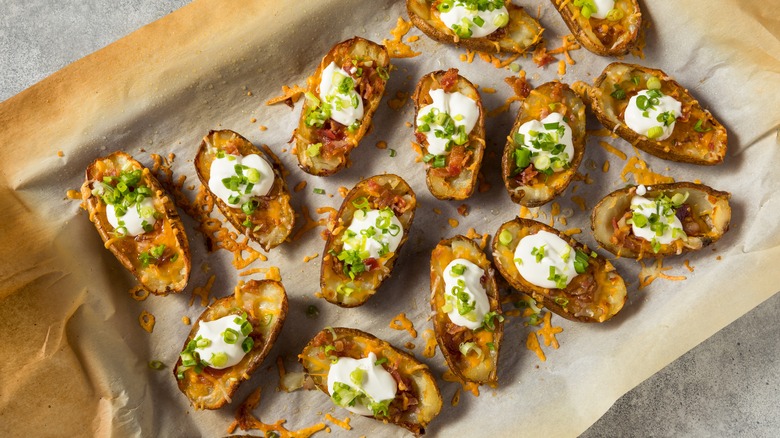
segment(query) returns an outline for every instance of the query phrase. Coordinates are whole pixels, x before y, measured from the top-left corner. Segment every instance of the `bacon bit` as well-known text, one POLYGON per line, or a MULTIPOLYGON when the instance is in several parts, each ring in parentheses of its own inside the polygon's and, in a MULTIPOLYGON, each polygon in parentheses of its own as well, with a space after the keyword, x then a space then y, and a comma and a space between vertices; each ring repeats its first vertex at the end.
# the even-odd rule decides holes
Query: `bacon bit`
POLYGON ((566 63, 564 60, 560 60, 558 64, 558 75, 562 77, 563 76, 566 74, 566 63))
POLYGON ((642 267, 639 274, 640 283, 639 288, 640 290, 649 285, 658 278, 661 278, 672 281, 680 281, 688 279, 684 276, 669 276, 663 272, 667 271, 673 268, 671 267, 663 267, 663 259, 656 259, 652 265, 646 266, 644 262, 640 261, 642 267))
POLYGON ((155 316, 145 310, 143 310, 139 316, 139 323, 142 328, 149 333, 152 333, 154 328, 155 322, 155 316))
MULTIPOLYGON (((388 55, 392 58, 409 58, 419 56, 422 52, 415 52, 406 44, 402 42, 402 38, 408 33, 412 26, 411 21, 405 21, 402 17, 398 17, 397 24, 395 28, 390 32, 393 37, 392 40, 383 39, 383 45, 388 49, 388 55)), ((419 37, 413 41, 411 36, 407 41, 411 42, 416 41, 419 37)))
POLYGON ((284 103, 292 108, 294 105, 306 91, 305 89, 297 85, 290 87, 283 85, 282 88, 282 95, 269 99, 266 103, 267 107, 273 105, 280 103, 284 103))
POLYGON ((599 145, 607 151, 615 155, 620 158, 620 159, 625 160, 627 159, 627 155, 623 152, 608 143, 603 141, 599 141, 599 145))
POLYGON ((259 127, 260 132, 261 131, 267 131, 267 126, 261 125, 259 127))
POLYGON ((209 302, 209 296, 214 282, 216 278, 216 275, 212 275, 204 286, 199 286, 194 288, 191 294, 190 300, 188 306, 191 307, 193 305, 195 297, 200 297, 200 306, 204 307, 208 306, 209 302))
POLYGON ((402 312, 394 317, 390 322, 389 327, 395 330, 405 330, 409 333, 412 338, 417 338, 417 332, 414 327, 413 323, 406 317, 405 313, 402 312))
POLYGON ((414 343, 410 342, 406 342, 404 346, 405 346, 406 349, 412 350, 416 347, 414 343))
POLYGON ((610 167, 610 163, 609 160, 605 160, 602 167, 602 171, 603 173, 607 173, 608 172, 610 167))
POLYGON ((488 94, 494 94, 496 93, 496 89, 491 87, 485 87, 481 88, 481 91, 488 94))
POLYGON ((142 285, 136 285, 127 292, 131 295, 131 297, 137 301, 144 301, 149 295, 149 291, 145 289, 142 285))
POLYGON ((583 197, 577 196, 572 196, 571 199, 580 209, 581 211, 585 211, 587 209, 586 202, 583 197))
POLYGON ((325 415, 325 419, 342 428, 349 431, 353 428, 350 424, 351 419, 348 415, 344 420, 339 420, 335 418, 329 413, 325 415))
POLYGON ((467 382, 463 381, 453 373, 450 370, 446 370, 442 375, 442 379, 448 382, 457 382, 461 384, 464 391, 471 392, 475 397, 479 397, 479 385, 473 382, 467 382))
POLYGON ((294 188, 294 192, 299 192, 304 189, 307 185, 307 181, 305 180, 301 180, 294 188))
POLYGON ((387 147, 387 142, 385 141, 380 141, 376 143, 376 148, 382 150, 386 149, 387 147))
POLYGON ((262 422, 252 414, 252 411, 258 407, 261 397, 261 387, 258 386, 239 406, 236 412, 235 419, 228 427, 227 433, 233 433, 238 427, 245 431, 250 430, 258 430, 263 432, 266 437, 272 431, 277 432, 281 437, 288 438, 308 438, 318 432, 326 429, 325 423, 320 423, 298 430, 289 430, 284 427, 285 419, 281 419, 272 424, 267 424, 262 422))
POLYGON ((422 335, 425 340, 425 344, 422 355, 427 358, 431 358, 435 356, 436 352, 436 348, 438 345, 436 340, 434 331, 430 329, 424 330, 422 335))
POLYGON ((461 216, 466 217, 469 215, 469 207, 466 203, 462 204, 457 208, 457 211, 461 216))
POLYGON ((511 103, 523 100, 530 94, 531 89, 526 80, 526 72, 522 70, 518 74, 518 76, 513 76, 507 77, 503 80, 512 88, 514 95, 507 98, 504 104, 488 112, 488 117, 494 117, 509 110, 511 103))
POLYGON ((570 236, 582 233, 582 230, 579 228, 573 228, 563 231, 563 234, 570 236))
POLYGON ((435 214, 440 215, 442 213, 440 209, 435 207, 432 210, 435 214))
POLYGON ((473 62, 476 52, 471 50, 467 50, 466 54, 461 54, 460 57, 460 61, 465 62, 470 64, 473 62))
POLYGON ((674 178, 655 173, 648 167, 646 162, 642 160, 637 156, 634 156, 629 159, 621 173, 621 178, 623 181, 627 181, 626 175, 631 173, 636 184, 653 185, 674 182, 674 178))
POLYGON ((188 325, 192 324, 191 323, 191 321, 189 317, 187 316, 183 316, 181 320, 183 324, 188 325))
POLYGON ((411 145, 413 149, 416 153, 417 155, 415 158, 415 162, 422 162, 423 156, 423 152, 422 147, 421 145, 417 143, 412 141, 411 145))
POLYGON ((555 58, 549 54, 545 45, 543 44, 539 44, 534 51, 532 55, 532 59, 535 64, 540 68, 544 67, 551 62, 555 61, 555 58))
POLYGON ((458 220, 457 220, 453 218, 449 218, 448 221, 448 223, 452 228, 456 228, 459 224, 458 220))
POLYGON ((689 272, 694 272, 694 270, 695 268, 690 265, 690 261, 686 259, 684 262, 684 265, 689 272))
POLYGON ((310 256, 305 256, 303 259, 304 263, 307 263, 313 259, 319 257, 319 253, 316 253, 310 256))
POLYGON ((527 337, 526 346, 527 349, 534 352, 542 362, 546 362, 546 357, 539 343, 536 332, 530 332, 527 337))
POLYGON ((392 109, 396 111, 400 110, 405 104, 408 100, 409 96, 409 92, 400 91, 400 90, 395 93, 395 98, 388 100, 388 106, 392 109))
POLYGON ((555 335, 564 331, 561 327, 551 326, 551 313, 547 312, 544 316, 543 321, 543 325, 541 329, 536 332, 543 337, 544 345, 548 346, 552 345, 556 350, 560 347, 555 335))
POLYGON ((62 150, 60 150, 57 152, 57 156, 61 158, 62 157, 64 157, 64 154, 62 150))

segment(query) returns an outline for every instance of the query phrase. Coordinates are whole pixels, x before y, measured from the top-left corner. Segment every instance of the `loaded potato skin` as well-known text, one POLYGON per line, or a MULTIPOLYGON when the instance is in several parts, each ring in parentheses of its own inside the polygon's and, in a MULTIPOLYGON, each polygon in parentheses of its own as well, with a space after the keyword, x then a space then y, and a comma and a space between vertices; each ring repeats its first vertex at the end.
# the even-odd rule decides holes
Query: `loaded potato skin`
POLYGON ((580 44, 591 52, 601 56, 619 56, 627 54, 636 44, 642 22, 642 14, 638 0, 615 0, 612 9, 597 12, 591 10, 595 5, 594 1, 566 0, 550 0, 572 33, 580 44))

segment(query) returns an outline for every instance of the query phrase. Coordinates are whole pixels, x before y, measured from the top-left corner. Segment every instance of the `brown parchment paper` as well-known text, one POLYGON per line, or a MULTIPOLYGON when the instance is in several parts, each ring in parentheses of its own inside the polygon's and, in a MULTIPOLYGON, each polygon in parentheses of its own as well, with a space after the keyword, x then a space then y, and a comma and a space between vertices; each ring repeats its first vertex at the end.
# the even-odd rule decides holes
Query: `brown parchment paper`
MULTIPOLYGON (((413 108, 409 101, 397 112, 386 104, 398 91, 410 93, 421 74, 454 66, 475 83, 498 90, 496 94, 482 93, 486 109, 498 107, 511 93, 501 79, 514 73, 475 59, 470 65, 459 60, 462 50, 437 44, 423 36, 411 45, 422 56, 398 60, 371 132, 352 155, 354 166, 325 180, 298 171, 294 155, 283 153, 300 111, 263 104, 286 84, 302 85, 331 45, 358 34, 380 43, 405 13, 403 2, 346 0, 292 2, 199 0, 58 72, 0 105, 0 207, 4 219, 0 236, 0 400, 0 436, 222 436, 239 402, 257 386, 263 386, 263 400, 255 414, 269 423, 285 417, 291 429, 318 423, 328 411, 341 418, 348 414, 317 391, 277 392, 276 357, 282 355, 289 371, 300 369, 294 359, 308 340, 324 326, 348 326, 366 330, 400 347, 409 340, 417 344, 413 352, 440 376, 446 367, 440 353, 428 360, 421 356, 424 340, 387 327, 392 317, 404 311, 420 333, 433 326, 429 319, 428 257, 438 240, 472 228, 490 234, 520 211, 508 198, 501 183, 499 158, 518 104, 508 112, 487 120, 488 154, 482 168, 492 189, 468 199, 469 217, 456 214, 459 203, 436 201, 426 189, 422 168, 410 146, 413 108), (391 278, 366 305, 353 309, 340 309, 313 296, 318 289, 319 258, 304 264, 303 257, 324 251, 318 228, 269 252, 267 262, 256 262, 250 267, 279 266, 290 300, 290 314, 275 347, 255 376, 239 390, 232 405, 214 412, 194 412, 177 388, 171 370, 190 327, 182 323, 182 315, 195 320, 203 310, 198 299, 190 306, 190 292, 216 274, 212 297, 227 296, 239 278, 225 251, 208 254, 192 220, 184 218, 193 251, 193 271, 185 293, 137 302, 126 293, 135 283, 103 245, 79 203, 65 199, 65 191, 80 186, 86 166, 95 158, 122 149, 151 166, 150 154, 176 153, 173 171, 196 183, 193 160, 199 142, 209 129, 234 129, 257 144, 269 144, 290 171, 289 187, 305 180, 308 188, 292 195, 295 209, 340 205, 339 186, 352 187, 360 178, 387 171, 402 175, 418 194, 419 207, 412 232, 391 278), (142 310, 156 315, 155 331, 148 335, 137 323, 142 310), (318 319, 306 319, 304 310, 313 303, 321 310, 318 319), (374 146, 380 139, 398 152, 395 158, 374 146), (162 360, 168 367, 161 372, 148 369, 149 360, 162 360), (324 188, 329 195, 314 195, 312 188, 324 188)), ((729 130, 729 150, 724 164, 713 168, 665 162, 640 152, 652 169, 681 181, 696 180, 733 194, 732 230, 712 249, 665 261, 670 274, 687 276, 685 282, 658 281, 638 291, 639 264, 631 260, 614 261, 629 286, 629 302, 615 319, 602 325, 582 325, 554 317, 554 324, 563 327, 558 351, 547 347, 545 363, 524 347, 529 329, 517 318, 509 319, 501 355, 498 389, 483 388, 478 399, 464 392, 455 408, 449 402, 459 385, 439 380, 445 406, 428 431, 432 436, 575 436, 590 425, 622 394, 776 292, 780 277, 772 262, 780 255, 778 127, 780 77, 778 3, 692 0, 685 2, 644 2, 642 7, 649 26, 644 60, 629 56, 625 60, 663 69, 691 91, 729 130), (696 270, 689 272, 682 265, 686 258, 696 270)), ((603 195, 627 183, 619 177, 625 162, 597 146, 603 139, 632 156, 631 146, 619 139, 590 138, 581 173, 588 173, 593 183, 575 182, 557 202, 575 212, 565 228, 581 227, 577 239, 596 247, 589 231, 589 211, 581 211, 571 200, 574 185, 590 209, 603 195), (606 174, 600 168, 607 158, 613 166, 606 174)), ((576 62, 561 80, 591 82, 612 59, 598 57, 582 49, 571 53, 576 62)), ((567 29, 548 1, 519 2, 540 17, 550 47, 557 47, 567 29)), ((404 436, 406 431, 353 415, 351 435, 404 436)), ((557 63, 540 70, 527 57, 518 60, 533 86, 557 78, 557 63)), ((335 435, 348 433, 331 425, 335 435)), ((551 210, 540 208, 541 220, 551 210)))

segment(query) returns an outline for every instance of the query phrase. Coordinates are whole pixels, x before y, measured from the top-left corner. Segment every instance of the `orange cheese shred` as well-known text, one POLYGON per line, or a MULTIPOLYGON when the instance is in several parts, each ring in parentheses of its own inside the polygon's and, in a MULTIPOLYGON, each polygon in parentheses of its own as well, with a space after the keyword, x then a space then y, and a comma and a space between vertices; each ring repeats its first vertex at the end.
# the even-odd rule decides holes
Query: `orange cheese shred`
POLYGON ((535 332, 530 332, 527 337, 526 346, 527 349, 534 352, 542 362, 546 362, 546 357, 540 346, 537 336, 535 332))
POLYGON ((308 427, 297 430, 290 430, 285 427, 286 420, 282 419, 278 420, 272 424, 267 424, 259 420, 252 412, 259 405, 261 397, 261 387, 257 387, 239 406, 236 412, 235 419, 228 427, 227 433, 233 433, 238 428, 245 431, 250 430, 257 430, 262 431, 265 436, 269 436, 269 432, 276 432, 280 437, 287 438, 306 438, 310 437, 316 433, 326 429, 325 423, 318 423, 308 427))
POLYGON ((269 99, 265 104, 269 106, 284 102, 287 105, 291 106, 299 100, 301 96, 305 93, 305 89, 297 85, 293 85, 293 87, 289 87, 286 85, 282 85, 282 95, 269 99))
POLYGON ((195 297, 200 297, 200 306, 204 307, 208 306, 209 302, 209 296, 214 282, 216 278, 216 275, 212 275, 204 286, 199 286, 194 288, 192 292, 190 297, 189 306, 193 305, 195 297))
POLYGON ((455 393, 451 401, 451 406, 456 407, 454 406, 458 406, 460 400, 461 388, 457 388, 455 393))
POLYGON ((145 310, 143 310, 139 316, 139 323, 142 328, 149 333, 153 333, 154 326, 156 321, 154 315, 153 315, 145 310))
POLYGON ((563 328, 554 326, 551 323, 551 313, 547 312, 544 316, 543 321, 543 325, 541 329, 536 332, 543 337, 544 346, 548 346, 552 345, 556 350, 560 347, 555 335, 563 332, 563 328))
POLYGON ((660 278, 672 281, 680 281, 688 279, 684 276, 671 276, 663 273, 673 268, 671 267, 663 267, 663 259, 658 259, 648 266, 642 261, 640 261, 641 267, 639 275, 639 280, 640 282, 639 289, 649 286, 654 281, 659 278, 660 278))
POLYGON ((391 321, 389 327, 396 330, 405 330, 409 333, 412 338, 417 338, 417 332, 414 327, 413 323, 407 318, 404 312, 402 312, 395 316, 391 321))
POLYGON ((132 288, 128 291, 132 298, 138 301, 144 301, 149 295, 149 291, 142 286, 138 285, 132 288))
POLYGON ((652 185, 659 184, 670 183, 675 182, 673 178, 653 172, 648 166, 646 162, 637 156, 634 156, 629 159, 621 173, 621 179, 624 181, 629 181, 626 177, 627 174, 631 173, 636 184, 652 185))
MULTIPOLYGON (((396 27, 390 32, 393 37, 393 40, 383 39, 383 45, 388 49, 388 55, 392 58, 409 58, 418 56, 422 53, 413 51, 409 45, 405 44, 402 40, 404 36, 408 33, 412 26, 411 21, 405 21, 402 17, 398 17, 396 27)), ((407 41, 415 41, 417 40, 410 37, 407 41)))
POLYGON ((340 420, 335 418, 329 413, 325 415, 325 420, 329 421, 335 425, 340 427, 343 429, 348 430, 348 431, 352 429, 352 426, 350 424, 351 417, 347 417, 343 420, 340 420))
POLYGON ((427 358, 431 358, 435 356, 436 352, 436 348, 438 344, 436 340, 434 331, 430 329, 426 329, 423 333, 423 337, 425 340, 425 344, 422 355, 427 358))
POLYGON ((607 151, 615 155, 620 158, 620 159, 625 160, 627 159, 627 155, 623 152, 608 143, 603 141, 599 141, 599 145, 607 151))

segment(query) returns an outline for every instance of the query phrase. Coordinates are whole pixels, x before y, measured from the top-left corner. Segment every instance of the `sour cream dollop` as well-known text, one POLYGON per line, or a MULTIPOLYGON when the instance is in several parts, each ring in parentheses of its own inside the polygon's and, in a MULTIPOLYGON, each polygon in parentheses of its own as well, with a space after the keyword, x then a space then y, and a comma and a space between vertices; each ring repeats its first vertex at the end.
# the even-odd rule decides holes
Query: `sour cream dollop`
POLYGON ((631 97, 624 113, 624 119, 627 126, 638 134, 657 141, 664 140, 671 136, 675 126, 676 120, 681 114, 681 103, 672 97, 663 94, 658 90, 644 90, 631 97), (657 104, 650 104, 651 99, 654 103, 657 99, 657 104))
POLYGON ((445 155, 449 153, 450 143, 465 144, 479 117, 479 109, 475 101, 462 93, 456 91, 451 93, 445 92, 442 88, 428 91, 433 101, 418 111, 417 121, 418 131, 424 134, 428 143, 428 152, 434 155, 445 155), (447 134, 442 123, 451 119, 456 129, 454 135, 447 134), (446 113, 447 117, 439 116, 446 113), (459 132, 462 125, 462 132, 459 132))
POLYGON ((630 207, 633 213, 632 221, 632 230, 635 235, 645 240, 662 244, 668 244, 675 240, 685 236, 683 230, 681 221, 676 217, 674 207, 670 204, 661 202, 657 199, 648 199, 642 196, 636 195, 632 197, 630 207))
POLYGON ((231 207, 240 207, 254 197, 267 196, 273 185, 275 177, 271 165, 264 159, 258 155, 254 154, 243 156, 237 156, 225 153, 224 157, 214 159, 210 168, 209 188, 214 194, 231 207))
POLYGON ((541 171, 550 168, 556 172, 564 170, 574 156, 574 148, 571 128, 560 113, 554 112, 541 120, 531 120, 521 125, 515 138, 518 145, 530 151, 530 160, 536 169, 541 171))
MULTIPOLYGON (((360 359, 355 359, 344 357, 339 358, 337 362, 330 367, 327 378, 328 392, 333 397, 335 383, 341 383, 358 390, 364 394, 374 402, 382 402, 394 399, 397 392, 397 383, 390 373, 381 366, 376 364, 377 358, 376 353, 370 352, 366 358, 360 359), (355 372, 358 368, 361 371, 355 372)), ((372 411, 362 403, 355 403, 355 406, 342 406, 350 411, 362 415, 373 415, 372 411)))
POLYGON ((320 86, 320 98, 331 105, 330 117, 337 122, 347 126, 349 126, 363 118, 364 111, 364 107, 362 99, 355 89, 354 81, 350 76, 348 72, 339 67, 332 61, 322 72, 320 86))
POLYGON ((198 353, 202 361, 208 362, 210 367, 216 369, 224 369, 238 364, 246 354, 243 350, 242 345, 247 336, 242 333, 241 326, 235 322, 239 317, 236 315, 230 315, 211 321, 200 321, 198 330, 196 334, 195 339, 199 337, 210 340, 210 344, 205 347, 197 347, 194 351, 198 353), (223 334, 229 329, 233 330, 237 333, 236 342, 232 343, 225 342, 223 334), (227 355, 227 360, 222 364, 215 365, 213 358, 221 354, 227 355))
POLYGON ((596 11, 592 11, 591 17, 593 18, 602 19, 606 18, 608 14, 615 6, 615 0, 592 0, 593 5, 596 7, 596 11))
POLYGON ((144 225, 148 228, 154 226, 156 222, 154 215, 155 211, 153 199, 150 197, 145 197, 142 201, 128 208, 122 216, 118 216, 115 206, 111 204, 106 204, 106 211, 107 219, 114 229, 121 229, 126 230, 125 235, 132 236, 140 235, 146 232, 144 225))
POLYGON ((483 11, 478 8, 470 9, 463 0, 455 0, 450 9, 446 11, 440 10, 440 18, 445 25, 452 30, 461 38, 477 38, 484 37, 507 25, 509 21, 508 11, 504 5, 502 0, 495 0, 487 2, 483 11))
POLYGON ((445 308, 451 307, 447 312, 450 319, 455 324, 475 330, 481 327, 486 313, 490 312, 490 306, 486 290, 480 281, 484 274, 484 270, 477 265, 466 259, 458 258, 450 262, 445 268, 443 274, 445 285, 445 308), (462 314, 461 311, 471 309, 462 314))
POLYGON ((568 285, 577 274, 574 263, 576 256, 576 252, 571 246, 558 236, 546 231, 540 231, 535 234, 528 235, 522 238, 516 248, 514 255, 514 263, 523 278, 536 286, 547 288, 557 288, 561 289, 568 285), (557 281, 553 277, 558 274, 557 281))
POLYGON ((353 216, 353 220, 343 235, 344 249, 350 251, 356 250, 361 253, 361 259, 372 258, 378 259, 390 252, 395 252, 403 237, 403 226, 392 210, 388 209, 363 211, 358 209, 353 216))

